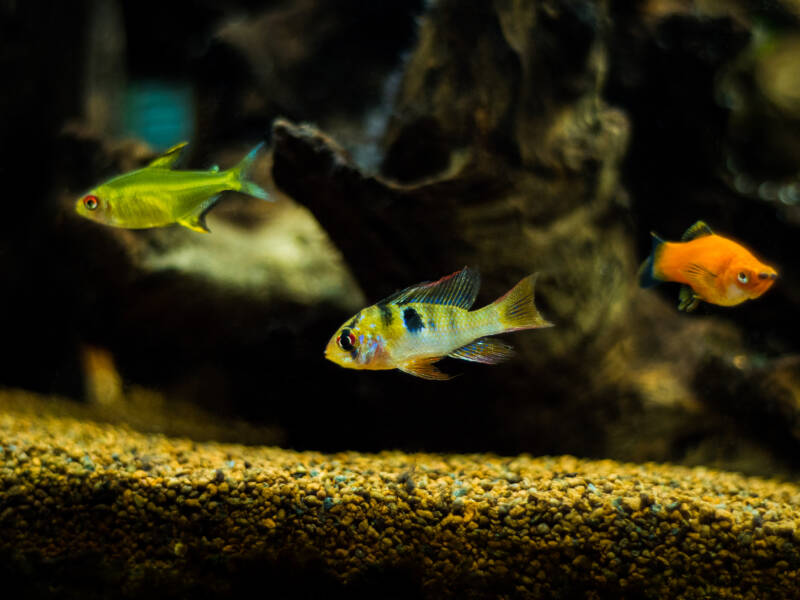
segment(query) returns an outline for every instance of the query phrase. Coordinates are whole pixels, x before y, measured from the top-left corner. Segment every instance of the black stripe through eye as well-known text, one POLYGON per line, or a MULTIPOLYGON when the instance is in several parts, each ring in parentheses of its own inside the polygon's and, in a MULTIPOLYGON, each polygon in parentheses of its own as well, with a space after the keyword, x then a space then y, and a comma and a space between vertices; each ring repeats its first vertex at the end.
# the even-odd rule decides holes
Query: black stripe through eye
POLYGON ((339 344, 342 349, 349 352, 353 349, 353 337, 349 329, 343 329, 339 338, 339 344))
POLYGON ((377 304, 382 321, 382 323, 385 327, 389 327, 391 325, 393 318, 392 312, 390 307, 385 304, 377 304))

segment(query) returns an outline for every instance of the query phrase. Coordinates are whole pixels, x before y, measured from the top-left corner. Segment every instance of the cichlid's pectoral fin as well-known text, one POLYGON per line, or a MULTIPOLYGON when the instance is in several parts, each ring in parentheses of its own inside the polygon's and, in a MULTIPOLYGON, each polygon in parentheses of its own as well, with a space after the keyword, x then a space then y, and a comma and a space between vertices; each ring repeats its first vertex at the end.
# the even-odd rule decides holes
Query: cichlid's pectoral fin
POLYGON ((175 166, 179 159, 180 159, 183 148, 189 143, 185 141, 177 144, 167 150, 160 156, 147 165, 148 168, 152 167, 170 169, 175 166))
POLYGON ((692 289, 689 285, 682 285, 679 294, 679 299, 678 310, 687 312, 691 312, 699 306, 701 299, 692 289))
POLYGON ((502 362, 511 358, 514 354, 513 348, 499 340, 493 338, 485 337, 474 341, 456 350, 449 354, 450 357, 486 364, 496 364, 502 362))
POLYGON ((433 364, 439 361, 442 357, 431 357, 423 358, 408 362, 403 364, 398 367, 403 372, 422 378, 430 380, 447 380, 452 379, 452 376, 446 374, 437 369, 433 364))
POLYGON ((206 215, 218 200, 221 195, 216 195, 201 203, 197 206, 195 210, 181 218, 176 222, 194 231, 202 233, 210 233, 210 230, 207 226, 205 219, 206 215))

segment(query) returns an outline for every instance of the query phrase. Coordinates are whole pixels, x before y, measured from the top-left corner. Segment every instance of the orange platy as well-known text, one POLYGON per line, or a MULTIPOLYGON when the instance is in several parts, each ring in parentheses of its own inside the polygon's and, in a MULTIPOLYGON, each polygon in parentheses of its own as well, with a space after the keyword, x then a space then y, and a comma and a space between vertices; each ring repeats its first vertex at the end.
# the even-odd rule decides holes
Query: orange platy
POLYGON ((708 225, 702 221, 698 221, 685 232, 680 242, 669 242, 661 239, 653 232, 653 252, 639 269, 639 282, 642 287, 651 287, 662 282, 677 282, 683 284, 679 294, 679 310, 692 311, 703 301, 722 306, 732 306, 760 296, 772 286, 778 275, 774 268, 761 262, 747 249, 733 240, 714 234, 708 225))

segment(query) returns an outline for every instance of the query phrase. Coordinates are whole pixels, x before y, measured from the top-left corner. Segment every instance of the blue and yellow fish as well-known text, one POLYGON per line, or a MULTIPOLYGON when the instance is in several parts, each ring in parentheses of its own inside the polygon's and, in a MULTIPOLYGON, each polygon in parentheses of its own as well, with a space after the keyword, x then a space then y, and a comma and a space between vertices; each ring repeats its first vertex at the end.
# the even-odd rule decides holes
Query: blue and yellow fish
POLYGON ((97 222, 116 227, 136 229, 166 226, 177 223, 198 232, 208 232, 204 217, 224 191, 237 191, 265 200, 271 199, 266 191, 246 177, 263 143, 254 148, 241 162, 230 169, 221 172, 217 166, 207 171, 185 171, 172 169, 187 141, 175 146, 143 168, 115 177, 93 189, 78 200, 75 207, 78 214, 97 222))
POLYGON ((479 272, 466 267, 437 281, 421 283, 403 290, 359 312, 345 323, 331 338, 325 350, 326 358, 345 368, 377 370, 399 369, 407 373, 427 379, 444 380, 451 378, 435 367, 434 363, 446 356, 488 364, 496 364, 513 356, 513 349, 501 341, 487 336, 519 330, 552 326, 539 313, 534 303, 535 274, 527 276, 508 292, 491 304, 478 310, 469 311, 476 298, 480 283, 479 272))

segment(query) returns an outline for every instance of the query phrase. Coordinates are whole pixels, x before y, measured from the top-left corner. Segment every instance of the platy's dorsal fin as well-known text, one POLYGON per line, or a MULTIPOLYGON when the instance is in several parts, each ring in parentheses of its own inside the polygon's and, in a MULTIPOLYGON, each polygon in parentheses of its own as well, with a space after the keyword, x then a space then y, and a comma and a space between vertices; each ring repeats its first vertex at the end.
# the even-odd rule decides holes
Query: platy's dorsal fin
POLYGON ((465 267, 463 269, 433 282, 426 282, 414 285, 398 292, 377 303, 402 305, 412 303, 427 303, 453 306, 468 310, 473 304, 477 295, 480 284, 480 277, 478 271, 465 267))
POLYGON ((160 156, 148 164, 148 167, 171 169, 181 157, 182 149, 189 143, 185 141, 177 144, 167 150, 160 156))
POLYGON ((681 239, 681 241, 685 242, 693 240, 697 238, 706 236, 713 235, 713 231, 710 228, 704 221, 700 220, 695 223, 686 230, 681 239))

